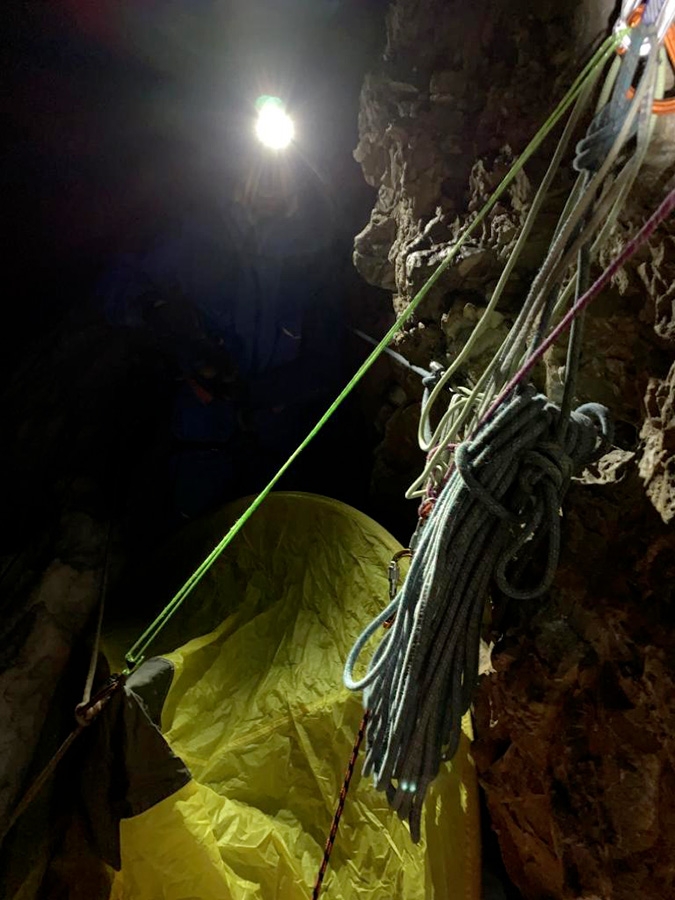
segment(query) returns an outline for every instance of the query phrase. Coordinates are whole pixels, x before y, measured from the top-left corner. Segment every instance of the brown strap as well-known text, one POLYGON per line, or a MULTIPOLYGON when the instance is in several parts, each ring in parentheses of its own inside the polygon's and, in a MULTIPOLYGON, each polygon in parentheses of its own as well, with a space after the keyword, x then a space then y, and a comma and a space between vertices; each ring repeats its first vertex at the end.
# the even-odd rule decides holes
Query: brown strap
POLYGON ((86 703, 80 703, 76 709, 77 725, 66 738, 46 765, 32 783, 10 815, 7 823, 0 834, 0 844, 26 810, 36 798, 56 769, 59 763, 75 740, 94 719, 100 714, 112 697, 125 683, 126 677, 122 675, 114 675, 109 681, 95 696, 86 703))

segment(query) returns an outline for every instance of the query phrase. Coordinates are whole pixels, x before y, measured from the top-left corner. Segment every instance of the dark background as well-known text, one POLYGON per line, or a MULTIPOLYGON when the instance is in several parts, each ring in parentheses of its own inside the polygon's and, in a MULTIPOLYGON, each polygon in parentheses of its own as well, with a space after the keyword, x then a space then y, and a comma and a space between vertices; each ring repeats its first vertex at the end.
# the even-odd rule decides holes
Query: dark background
POLYGON ((371 201, 351 152, 356 140, 359 89, 365 68, 373 61, 382 38, 383 1, 379 0, 240 0, 120 0, 55 0, 47 3, 9 3, 3 7, 5 42, 2 178, 6 234, 5 295, 0 359, 6 373, 36 333, 57 320, 90 289, 100 271, 120 249, 135 249, 161 230, 166 220, 203 195, 217 190, 248 145, 254 99, 263 92, 287 97, 297 125, 299 151, 340 200, 344 233, 361 228, 371 201))
MULTIPOLYGON (((120 516, 144 531, 143 512, 158 502, 147 477, 156 467, 156 435, 168 413, 171 388, 144 347, 106 327, 94 293, 97 281, 120 252, 140 250, 186 211, 225 190, 251 150, 255 98, 266 92, 286 98, 297 128, 297 153, 336 206, 345 303, 358 311, 381 308, 390 316, 387 297, 365 287, 351 267, 352 240, 366 222, 374 198, 351 154, 357 139, 359 91, 365 72, 376 63, 384 37, 385 0, 63 0, 3 5, 5 30, 2 170, 5 234, 3 321, 0 331, 0 423, 0 490, 4 514, 0 527, 0 559, 10 564, 40 529, 50 526, 56 536, 63 509, 85 507, 97 517, 120 516), (111 502, 126 508, 111 513, 111 502)), ((358 449, 354 442, 354 420, 348 417, 329 438, 333 451, 341 440, 351 449, 344 466, 359 470, 358 497, 344 494, 338 477, 333 487, 329 471, 320 482, 300 476, 286 486, 319 490, 356 503, 367 489, 370 435, 358 449)), ((353 367, 367 355, 367 346, 352 347, 353 367)), ((346 483, 349 474, 332 469, 346 483)))

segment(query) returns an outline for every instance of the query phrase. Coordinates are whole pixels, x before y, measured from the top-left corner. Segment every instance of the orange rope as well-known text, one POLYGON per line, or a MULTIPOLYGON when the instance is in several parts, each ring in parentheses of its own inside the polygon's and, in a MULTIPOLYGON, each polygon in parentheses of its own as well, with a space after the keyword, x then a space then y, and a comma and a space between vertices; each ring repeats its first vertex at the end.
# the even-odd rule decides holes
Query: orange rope
MULTIPOLYGON (((667 115, 675 112, 675 97, 671 98, 655 100, 652 106, 652 112, 657 115, 667 115)), ((664 44, 671 64, 675 69, 675 24, 669 28, 664 39, 664 44)), ((635 27, 641 20, 643 16, 645 5, 643 4, 635 10, 628 19, 628 23, 631 27, 635 27)), ((635 93, 635 89, 631 88, 627 95, 631 100, 635 93)), ((624 48, 618 47, 617 52, 621 55, 626 52, 624 48)))

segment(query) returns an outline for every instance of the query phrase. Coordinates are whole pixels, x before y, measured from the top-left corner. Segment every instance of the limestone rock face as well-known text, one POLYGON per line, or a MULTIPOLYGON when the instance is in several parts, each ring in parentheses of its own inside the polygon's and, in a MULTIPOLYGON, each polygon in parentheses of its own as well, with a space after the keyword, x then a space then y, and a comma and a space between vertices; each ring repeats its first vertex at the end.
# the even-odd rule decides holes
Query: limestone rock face
POLYGON ((495 673, 485 677, 477 697, 475 756, 507 869, 525 897, 655 898, 669 895, 673 888, 672 820, 675 813, 671 743, 675 721, 673 649, 673 577, 675 573, 675 535, 660 521, 644 493, 632 455, 615 453, 614 460, 605 460, 604 483, 579 485, 570 494, 565 525, 565 553, 551 597, 541 606, 508 611, 506 627, 491 658, 495 673))
POLYGON ((651 379, 645 400, 647 413, 641 435, 644 440, 644 450, 640 463, 640 473, 644 479, 646 492, 658 512, 666 523, 670 523, 675 516, 675 366, 673 366, 665 380, 651 379))
MULTIPOLYGON (((675 896, 673 829, 675 821, 675 618, 674 614, 675 534, 669 526, 675 516, 675 227, 671 222, 621 271, 588 313, 577 400, 605 402, 616 420, 616 446, 573 487, 566 500, 563 555, 554 588, 541 603, 505 605, 496 595, 491 638, 496 642, 477 695, 475 757, 508 873, 524 898, 623 900, 675 896)), ((355 241, 354 262, 365 280, 391 292, 394 312, 402 312, 567 88, 580 64, 612 25, 613 4, 592 0, 573 4, 465 3, 436 0, 396 0, 389 9, 385 55, 363 84, 357 156, 367 181, 379 190, 370 221, 355 241)), ((464 342, 496 282, 554 146, 549 140, 513 184, 399 336, 397 349, 418 365, 451 360, 464 342)), ((475 379, 508 329, 547 246, 572 178, 569 165, 555 184, 488 332, 460 373, 468 381, 475 379)), ((675 181, 674 124, 659 120, 652 147, 637 186, 599 257, 597 272, 617 254, 675 181)), ((411 483, 424 461, 412 448, 420 394, 401 375, 399 401, 390 424, 385 426, 375 474, 379 491, 393 472, 400 487, 406 460, 411 483)), ((565 352, 554 347, 535 377, 553 400, 560 396, 565 352)))
POLYGON ((61 555, 50 562, 39 576, 28 598, 3 621, 0 664, 0 720, 4 723, 0 738, 0 827, 4 826, 17 801, 45 722, 46 713, 53 701, 76 644, 98 601, 106 529, 85 514, 65 516, 61 524, 61 555))
MULTIPOLYGON (((665 523, 671 523, 675 513, 675 365, 671 365, 668 372, 651 377, 645 395, 645 413, 641 434, 644 444, 640 467, 640 474, 644 480, 646 493, 665 523)), ((653 304, 654 316, 654 330, 665 346, 670 350, 669 359, 675 346, 675 234, 662 232, 654 237, 645 255, 646 259, 638 266, 637 273, 641 279, 653 304)))

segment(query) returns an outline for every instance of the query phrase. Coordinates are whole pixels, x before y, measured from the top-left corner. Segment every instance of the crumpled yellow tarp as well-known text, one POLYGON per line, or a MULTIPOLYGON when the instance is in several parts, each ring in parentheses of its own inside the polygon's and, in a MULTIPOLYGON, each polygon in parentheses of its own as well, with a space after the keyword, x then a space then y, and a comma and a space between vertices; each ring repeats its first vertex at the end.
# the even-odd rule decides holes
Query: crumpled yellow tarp
MULTIPOLYGON (((400 545, 376 523, 341 503, 310 495, 273 494, 217 563, 205 589, 209 616, 213 615, 214 591, 229 614, 216 629, 166 656, 176 665, 174 680, 164 707, 162 727, 169 744, 190 768, 194 781, 139 816, 121 821, 122 869, 115 879, 112 896, 117 900, 296 900, 310 896, 361 714, 360 699, 342 688, 342 666, 355 637, 388 599, 387 564, 400 545)), ((405 826, 357 767, 322 894, 327 900, 444 898, 479 900, 479 837, 476 780, 466 736, 454 761, 443 770, 426 800, 422 843, 414 845, 405 826)))

